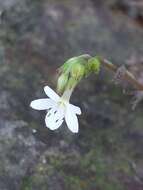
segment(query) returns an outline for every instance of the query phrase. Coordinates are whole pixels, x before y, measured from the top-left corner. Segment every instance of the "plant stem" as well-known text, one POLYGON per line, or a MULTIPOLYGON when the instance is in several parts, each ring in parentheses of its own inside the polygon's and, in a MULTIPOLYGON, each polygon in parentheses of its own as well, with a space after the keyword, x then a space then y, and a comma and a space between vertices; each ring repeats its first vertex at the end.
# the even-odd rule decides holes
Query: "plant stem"
MULTIPOLYGON (((134 76, 132 73, 127 70, 126 70, 123 76, 124 81, 125 80, 134 86, 134 88, 136 88, 138 90, 143 91, 143 84, 138 81, 134 76)), ((109 61, 103 58, 99 57, 99 59, 101 63, 102 66, 111 71, 115 73, 116 74, 119 68, 119 67, 113 64, 109 61)))

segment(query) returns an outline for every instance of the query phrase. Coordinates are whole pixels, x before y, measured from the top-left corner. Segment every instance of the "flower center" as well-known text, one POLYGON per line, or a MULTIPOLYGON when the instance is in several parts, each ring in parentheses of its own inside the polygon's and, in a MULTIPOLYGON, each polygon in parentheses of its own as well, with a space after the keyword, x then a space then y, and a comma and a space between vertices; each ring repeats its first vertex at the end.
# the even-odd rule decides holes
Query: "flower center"
POLYGON ((59 103, 58 101, 58 106, 62 108, 63 109, 66 107, 67 101, 62 98, 61 97, 59 103))

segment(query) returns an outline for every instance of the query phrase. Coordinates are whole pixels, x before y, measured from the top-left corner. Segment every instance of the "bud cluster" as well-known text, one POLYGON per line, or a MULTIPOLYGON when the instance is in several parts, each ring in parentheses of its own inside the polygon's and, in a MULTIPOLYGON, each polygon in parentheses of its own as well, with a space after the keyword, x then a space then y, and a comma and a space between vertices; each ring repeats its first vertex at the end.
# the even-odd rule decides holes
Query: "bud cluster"
POLYGON ((90 55, 86 54, 76 57, 74 57, 66 61, 60 69, 60 75, 58 79, 57 89, 59 92, 63 92, 67 89, 74 89, 75 86, 79 83, 81 79, 87 76, 92 72, 98 73, 100 68, 100 62, 97 57, 91 57, 90 55))

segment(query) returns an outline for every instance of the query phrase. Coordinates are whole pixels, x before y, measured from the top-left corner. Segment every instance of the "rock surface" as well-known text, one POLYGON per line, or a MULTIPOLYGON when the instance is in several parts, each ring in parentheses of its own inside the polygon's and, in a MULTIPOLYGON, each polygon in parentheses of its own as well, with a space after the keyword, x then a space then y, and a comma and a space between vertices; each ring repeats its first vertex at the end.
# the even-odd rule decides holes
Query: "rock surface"
MULTIPOLYGON (((88 190, 143 190, 143 119, 142 114, 143 112, 142 103, 138 106, 136 110, 132 112, 130 103, 131 97, 122 93, 122 89, 113 84, 111 73, 108 74, 103 70, 98 78, 96 76, 92 76, 83 81, 76 89, 72 97, 72 102, 80 106, 83 114, 80 118, 80 130, 79 134, 73 134, 64 126, 58 130, 53 132, 45 128, 44 119, 45 112, 39 112, 32 110, 29 106, 31 100, 41 97, 45 97, 43 86, 48 85, 56 89, 57 69, 66 60, 70 57, 86 53, 93 55, 101 55, 119 65, 129 63, 132 68, 132 62, 136 64, 135 68, 140 68, 142 64, 139 58, 143 53, 143 31, 141 20, 138 21, 138 16, 133 17, 130 13, 133 6, 127 0, 123 0, 121 5, 118 0, 74 0, 70 1, 66 0, 6 0, 0 2, 0 190, 88 190), (129 8, 123 9, 124 6, 129 8)), ((140 15, 141 9, 134 7, 136 11, 136 15, 140 15)))

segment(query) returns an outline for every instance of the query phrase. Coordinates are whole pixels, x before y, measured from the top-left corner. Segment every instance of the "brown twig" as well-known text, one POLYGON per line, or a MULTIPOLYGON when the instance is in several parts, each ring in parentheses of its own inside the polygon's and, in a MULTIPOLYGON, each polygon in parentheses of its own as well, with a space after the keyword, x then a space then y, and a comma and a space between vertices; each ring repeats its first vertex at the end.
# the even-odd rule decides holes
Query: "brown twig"
MULTIPOLYGON (((143 91, 143 84, 138 81, 134 76, 134 75, 127 70, 126 70, 123 76, 123 79, 127 81, 128 82, 133 85, 136 90, 143 91)), ((113 64, 109 61, 100 57, 100 59, 99 57, 102 66, 111 71, 115 73, 117 73, 117 72, 119 68, 118 66, 117 68, 117 66, 113 64)))

